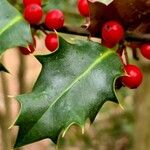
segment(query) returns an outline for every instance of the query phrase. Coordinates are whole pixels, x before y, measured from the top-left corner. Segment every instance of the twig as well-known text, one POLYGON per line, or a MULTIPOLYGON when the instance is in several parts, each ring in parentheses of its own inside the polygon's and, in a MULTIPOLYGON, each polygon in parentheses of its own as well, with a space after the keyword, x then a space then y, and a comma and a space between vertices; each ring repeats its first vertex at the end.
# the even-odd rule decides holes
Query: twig
POLYGON ((129 60, 128 55, 126 48, 124 50, 124 54, 126 62, 126 65, 129 64, 129 60))
MULTIPOLYGON (((65 33, 79 35, 84 36, 88 36, 91 34, 89 32, 82 28, 78 27, 71 27, 73 28, 65 26, 58 30, 58 32, 60 32, 65 33)), ((38 25, 32 25, 31 27, 37 30, 39 30, 43 31, 44 30, 48 31, 52 31, 54 30, 50 30, 47 26, 46 28, 45 24, 42 24, 38 25)))
POLYGON ((135 48, 133 48, 132 51, 133 58, 138 61, 139 59, 137 52, 137 49, 135 48))
MULTIPOLYGON (((150 32, 149 34, 137 33, 130 31, 126 31, 125 38, 126 41, 133 42, 150 42, 150 32)), ((90 33, 88 31, 87 32, 85 28, 77 27, 71 27, 65 26, 59 30, 58 31, 63 33, 72 34, 84 36, 90 36, 90 33)), ((31 27, 37 30, 40 30, 45 31, 43 30, 50 31, 54 31, 52 30, 51 30, 45 26, 44 22, 43 24, 36 25, 32 25, 31 27)))
POLYGON ((149 34, 137 33, 129 31, 128 32, 127 30, 126 35, 125 37, 126 41, 135 42, 150 42, 150 32, 149 34))
POLYGON ((119 46, 117 52, 121 57, 123 53, 123 52, 126 47, 127 46, 125 46, 123 41, 122 40, 119 44, 119 46))

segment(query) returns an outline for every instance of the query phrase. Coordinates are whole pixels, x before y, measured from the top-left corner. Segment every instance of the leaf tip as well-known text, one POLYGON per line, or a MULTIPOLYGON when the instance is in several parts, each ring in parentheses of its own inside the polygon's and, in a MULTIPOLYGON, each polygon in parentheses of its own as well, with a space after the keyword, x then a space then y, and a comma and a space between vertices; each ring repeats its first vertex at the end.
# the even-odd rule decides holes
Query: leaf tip
POLYGON ((123 104, 119 104, 120 107, 124 112, 125 108, 121 105, 123 104))
POLYGON ((86 133, 85 132, 85 128, 83 126, 82 128, 82 134, 86 133))

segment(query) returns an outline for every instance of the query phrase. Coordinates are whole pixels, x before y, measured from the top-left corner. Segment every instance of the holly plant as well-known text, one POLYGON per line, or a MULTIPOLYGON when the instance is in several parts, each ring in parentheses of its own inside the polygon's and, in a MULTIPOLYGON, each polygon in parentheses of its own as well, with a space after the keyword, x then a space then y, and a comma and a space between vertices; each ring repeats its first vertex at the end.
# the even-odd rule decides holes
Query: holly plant
MULTIPOLYGON (((133 89, 137 88, 141 85, 143 77, 141 69, 134 64, 130 63, 127 50, 128 46, 133 54, 133 59, 139 60, 138 54, 141 54, 146 59, 150 60, 150 40, 149 36, 150 28, 150 9, 149 0, 128 0, 124 1, 120 0, 27 0, 15 1, 0 0, 0 54, 2 54, 9 48, 17 47, 22 55, 28 55, 33 54, 36 59, 42 64, 42 69, 34 86, 31 92, 16 96, 16 98, 21 105, 20 112, 15 125, 19 126, 19 130, 16 142, 14 148, 20 147, 43 139, 50 138, 56 145, 61 136, 64 136, 71 125, 76 124, 84 129, 85 122, 89 119, 92 123, 103 104, 108 101, 119 103, 115 90, 126 87, 133 89), (36 55, 37 47, 37 38, 41 35, 43 35, 45 48, 49 54, 36 55)), ((6 68, 1 64, 1 70, 8 72, 6 68)))

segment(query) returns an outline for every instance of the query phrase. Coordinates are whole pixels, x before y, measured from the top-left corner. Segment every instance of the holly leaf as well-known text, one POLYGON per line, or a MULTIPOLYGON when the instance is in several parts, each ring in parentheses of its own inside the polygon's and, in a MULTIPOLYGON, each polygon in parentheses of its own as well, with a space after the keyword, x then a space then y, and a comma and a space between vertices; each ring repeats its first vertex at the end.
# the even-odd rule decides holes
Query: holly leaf
POLYGON ((6 1, 8 0, 0 0, 0 54, 2 54, 6 49, 18 46, 27 46, 29 42, 30 43, 32 42, 32 38, 31 36, 30 29, 29 25, 25 22, 21 14, 11 5, 6 1))
POLYGON ((42 66, 42 70, 33 89, 31 93, 21 95, 17 96, 17 100, 21 103, 21 111, 18 119, 16 123, 19 127, 19 131, 15 147, 18 147, 47 138, 49 138, 55 143, 57 143, 59 135, 63 132, 63 136, 72 124, 78 124, 82 129, 88 117, 92 123, 93 122, 98 112, 104 103, 109 100, 117 103, 118 101, 116 97, 114 87, 114 83, 117 77, 122 75, 122 65, 118 56, 114 51, 102 46, 97 43, 86 40, 75 40, 71 37, 72 42, 70 43, 66 42, 63 38, 60 38, 60 45, 58 50, 54 53, 49 55, 43 56, 38 56, 37 59, 41 62, 42 66))

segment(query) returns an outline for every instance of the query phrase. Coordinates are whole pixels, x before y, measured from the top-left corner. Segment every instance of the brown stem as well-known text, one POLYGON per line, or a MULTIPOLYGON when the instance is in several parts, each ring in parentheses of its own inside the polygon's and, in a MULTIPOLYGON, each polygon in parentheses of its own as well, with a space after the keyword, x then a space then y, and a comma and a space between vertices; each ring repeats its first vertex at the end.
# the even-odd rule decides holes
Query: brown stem
MULTIPOLYGON (((126 31, 125 38, 126 41, 135 42, 150 42, 150 34, 136 33, 137 32, 126 31)), ((91 34, 87 31, 86 30, 86 29, 79 27, 71 27, 65 26, 58 30, 58 31, 63 33, 72 34, 84 36, 88 36, 91 34)), ((40 25, 36 25, 30 26, 33 28, 37 30, 41 30, 42 28, 42 32, 44 30, 50 31, 54 31, 52 30, 51 30, 44 25, 46 24, 38 24, 40 25)))
POLYGON ((125 37, 126 41, 135 42, 146 42, 146 43, 150 42, 150 34, 137 33, 129 31, 128 32, 127 30, 126 35, 125 37))
POLYGON ((133 58, 136 60, 139 60, 139 58, 137 53, 137 49, 135 48, 133 48, 132 51, 133 58))
POLYGON ((48 35, 48 33, 41 25, 40 30, 46 35, 48 35))
MULTIPOLYGON (((65 26, 58 30, 58 32, 60 32, 65 33, 78 35, 85 36, 89 36, 90 34, 90 33, 86 31, 82 28, 76 27, 71 27, 73 28, 65 26)), ((44 30, 50 31, 54 31, 52 30, 50 30, 47 26, 46 28, 45 24, 41 24, 39 25, 32 25, 31 27, 37 30, 41 30, 42 28, 42 32, 44 30)))
POLYGON ((119 55, 120 56, 122 56, 123 52, 126 47, 123 41, 122 40, 119 44, 119 46, 117 52, 119 55))
POLYGON ((126 63, 127 64, 129 64, 129 60, 128 55, 126 48, 125 47, 124 52, 126 63))

